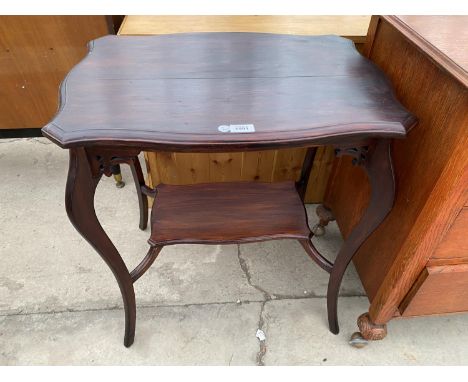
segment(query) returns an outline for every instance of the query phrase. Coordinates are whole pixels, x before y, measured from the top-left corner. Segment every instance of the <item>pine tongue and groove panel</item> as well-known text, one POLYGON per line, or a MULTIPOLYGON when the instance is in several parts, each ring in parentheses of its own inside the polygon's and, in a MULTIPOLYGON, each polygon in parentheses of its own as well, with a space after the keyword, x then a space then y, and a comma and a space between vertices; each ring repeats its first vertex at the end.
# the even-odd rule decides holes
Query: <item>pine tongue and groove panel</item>
MULTIPOLYGON (((271 182, 298 179, 306 149, 285 149, 279 150, 260 151, 237 153, 213 153, 209 154, 145 152, 148 173, 147 182, 151 187, 161 183, 181 185, 210 182, 249 181, 271 182)), ((364 41, 371 16, 126 16, 119 31, 120 35, 144 35, 189 32, 258 32, 313 35, 326 34, 337 34, 352 39, 360 47, 364 41)), ((334 152, 332 147, 320 147, 317 152, 309 180, 305 200, 310 203, 322 202, 333 162, 334 152)))

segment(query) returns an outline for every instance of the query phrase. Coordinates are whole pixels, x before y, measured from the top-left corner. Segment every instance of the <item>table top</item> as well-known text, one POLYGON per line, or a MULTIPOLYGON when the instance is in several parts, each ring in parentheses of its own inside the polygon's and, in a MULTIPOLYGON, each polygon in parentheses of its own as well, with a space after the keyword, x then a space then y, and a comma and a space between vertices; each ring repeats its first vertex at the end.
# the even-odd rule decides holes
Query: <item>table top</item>
POLYGON ((154 36, 107 36, 90 42, 88 56, 71 71, 61 86, 61 105, 57 114, 51 122, 43 128, 43 134, 64 148, 98 145, 115 145, 160 150, 183 151, 222 151, 345 143, 380 137, 402 138, 417 121, 395 98, 390 83, 376 66, 357 52, 351 41, 335 36, 299 36, 253 33, 191 33, 154 36))

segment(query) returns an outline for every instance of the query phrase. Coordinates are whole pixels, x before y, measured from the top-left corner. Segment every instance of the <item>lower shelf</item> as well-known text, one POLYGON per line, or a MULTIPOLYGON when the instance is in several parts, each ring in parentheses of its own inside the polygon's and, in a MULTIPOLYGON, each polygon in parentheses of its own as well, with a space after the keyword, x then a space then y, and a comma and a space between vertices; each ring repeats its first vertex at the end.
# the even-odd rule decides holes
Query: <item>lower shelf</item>
POLYGON ((294 182, 259 183, 255 182, 232 182, 228 183, 213 183, 175 186, 162 184, 157 187, 157 195, 154 202, 151 215, 151 235, 149 242, 151 246, 181 243, 231 243, 250 242, 284 238, 307 239, 310 235, 305 208, 296 190, 294 182))

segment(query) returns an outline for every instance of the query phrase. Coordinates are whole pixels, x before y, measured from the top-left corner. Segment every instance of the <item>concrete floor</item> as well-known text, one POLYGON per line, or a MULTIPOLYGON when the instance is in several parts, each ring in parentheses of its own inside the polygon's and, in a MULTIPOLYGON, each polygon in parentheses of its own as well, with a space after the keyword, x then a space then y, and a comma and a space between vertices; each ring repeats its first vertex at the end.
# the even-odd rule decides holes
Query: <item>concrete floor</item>
MULTIPOLYGON (((135 285, 137 301, 137 327, 135 343, 129 350, 123 346, 123 313, 120 293, 112 274, 101 259, 79 235, 69 222, 64 209, 64 192, 68 162, 67 152, 43 139, 0 140, 0 365, 284 365, 447 365, 468 364, 468 314, 391 321, 388 326, 388 337, 363 349, 352 348, 346 343, 356 328, 356 317, 368 309, 368 302, 354 268, 349 269, 343 282, 339 304, 340 334, 335 336, 328 331, 326 319, 326 298, 327 274, 315 265, 296 242, 288 240, 242 245, 211 246, 185 245, 166 247, 151 269, 135 285), (261 344, 255 335, 260 327, 267 339, 261 344)), ((146 252, 148 233, 138 230, 138 210, 136 194, 127 167, 122 173, 129 186, 117 190, 112 179, 104 178, 97 190, 96 209, 102 224, 116 244, 129 268, 133 268, 146 252)), ((324 238, 314 239, 316 245, 332 259, 342 241, 336 226, 331 226, 324 238)), ((313 206, 309 206, 311 221, 316 221, 313 206)))

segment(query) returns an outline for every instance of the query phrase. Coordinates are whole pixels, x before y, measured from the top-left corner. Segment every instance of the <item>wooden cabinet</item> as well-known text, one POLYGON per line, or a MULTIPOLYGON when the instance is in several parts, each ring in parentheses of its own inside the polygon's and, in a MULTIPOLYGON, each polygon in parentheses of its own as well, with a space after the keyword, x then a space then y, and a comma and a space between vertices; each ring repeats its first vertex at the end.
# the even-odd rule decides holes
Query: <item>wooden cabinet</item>
POLYGON ((399 306, 402 316, 413 316, 462 312, 468 311, 468 264, 458 264, 456 265, 443 265, 426 267, 417 279, 410 291, 399 306))
MULTIPOLYGON (((393 84, 398 99, 420 120, 405 140, 394 141, 392 153, 394 161, 397 190, 394 208, 381 226, 361 248, 355 258, 355 265, 371 303, 366 325, 380 327, 394 317, 468 311, 468 214, 467 210, 468 182, 468 50, 460 48, 468 46, 467 17, 449 16, 374 16, 371 21, 368 37, 363 52, 384 71, 393 84)), ((335 160, 326 196, 326 203, 333 211, 343 235, 347 236, 360 217, 368 201, 369 193, 365 175, 344 158, 335 160)))
POLYGON ((87 41, 114 32, 112 18, 105 16, 0 16, 0 137, 15 133, 11 130, 24 129, 37 129, 35 135, 40 136, 40 129, 53 117, 57 110, 59 86, 67 72, 87 54, 87 41))
MULTIPOLYGON (((207 182, 246 181, 261 181, 266 182, 299 179, 306 149, 275 150, 238 153, 215 153, 205 154, 183 153, 145 153, 148 172, 147 180, 150 188, 159 183, 176 184, 191 184, 207 182)), ((337 34, 352 39, 359 49, 365 40, 370 16, 126 16, 118 33, 128 35, 141 35, 192 32, 256 32, 312 35, 327 34, 337 34)), ((306 202, 322 202, 332 164, 334 154, 332 147, 320 147, 315 158, 306 194, 306 202)))

